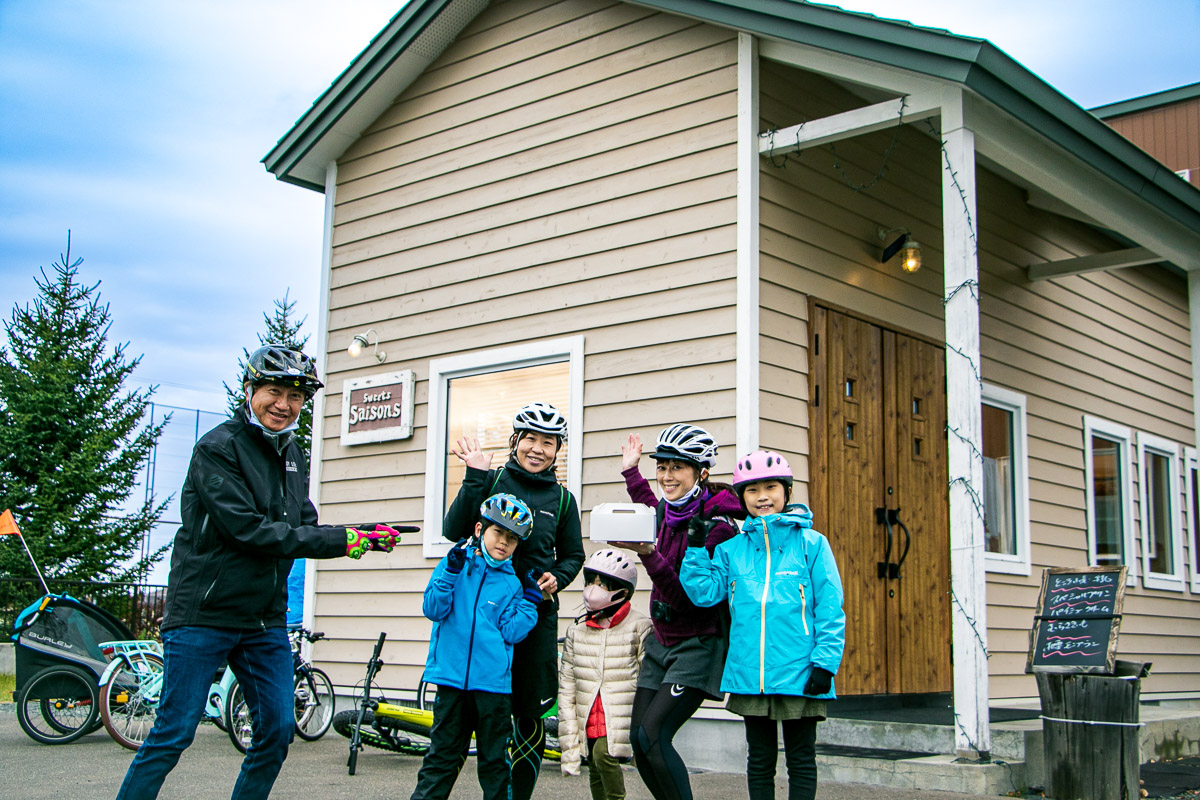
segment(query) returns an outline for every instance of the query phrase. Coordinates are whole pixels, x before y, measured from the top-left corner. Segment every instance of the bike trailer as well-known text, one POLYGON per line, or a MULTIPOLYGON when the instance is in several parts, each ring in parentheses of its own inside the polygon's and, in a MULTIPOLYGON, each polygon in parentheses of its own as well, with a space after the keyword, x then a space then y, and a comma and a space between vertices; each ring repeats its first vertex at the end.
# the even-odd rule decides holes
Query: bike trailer
POLYGON ((89 602, 66 595, 50 593, 44 596, 23 610, 17 618, 11 639, 15 644, 16 668, 16 693, 20 692, 25 682, 38 671, 50 666, 73 665, 91 673, 97 682, 108 666, 109 658, 100 645, 115 640, 133 640, 133 633, 125 624, 108 612, 89 602))

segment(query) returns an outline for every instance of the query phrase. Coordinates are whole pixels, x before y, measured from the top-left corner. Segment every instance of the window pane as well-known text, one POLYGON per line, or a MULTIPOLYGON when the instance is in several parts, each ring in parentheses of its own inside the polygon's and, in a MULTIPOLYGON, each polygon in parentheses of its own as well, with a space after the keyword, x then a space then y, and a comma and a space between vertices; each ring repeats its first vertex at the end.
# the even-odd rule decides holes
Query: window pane
POLYGON ((1197 578, 1197 570, 1200 566, 1200 476, 1197 469, 1193 468, 1190 471, 1191 499, 1191 515, 1190 519, 1193 580, 1197 578))
POLYGON ((982 434, 986 549, 990 552, 1017 555, 1015 520, 1015 491, 1013 471, 1013 412, 985 404, 982 407, 983 436, 982 434))
POLYGON ((1169 456, 1147 451, 1145 469, 1147 508, 1145 512, 1146 534, 1149 538, 1150 556, 1150 571, 1155 573, 1170 574, 1174 572, 1171 517, 1170 510, 1171 506, 1169 472, 1169 456))
POLYGON ((1097 562, 1124 563, 1121 497, 1120 488, 1122 477, 1119 457, 1121 450, 1117 442, 1092 435, 1092 479, 1093 505, 1095 516, 1094 525, 1096 540, 1097 562))
MULTIPOLYGON (((531 402, 547 402, 564 412, 569 406, 569 362, 563 362, 491 372, 449 379, 447 396, 447 442, 445 504, 447 511, 457 494, 465 474, 465 466, 449 449, 462 437, 478 439, 484 452, 493 454, 492 465, 494 469, 507 463, 513 417, 521 407, 531 402)), ((557 453, 554 469, 560 482, 566 481, 568 442, 557 453)))

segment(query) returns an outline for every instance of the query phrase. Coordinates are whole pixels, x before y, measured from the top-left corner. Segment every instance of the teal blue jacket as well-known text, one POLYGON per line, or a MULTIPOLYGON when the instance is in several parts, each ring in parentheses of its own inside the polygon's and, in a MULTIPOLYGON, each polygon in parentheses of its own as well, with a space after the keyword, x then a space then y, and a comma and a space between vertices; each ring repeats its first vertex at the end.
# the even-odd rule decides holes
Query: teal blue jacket
MULTIPOLYGON (((722 691, 747 695, 766 694, 801 695, 814 665, 836 674, 841 662, 845 639, 845 619, 841 579, 826 537, 812 529, 812 514, 806 505, 796 504, 778 514, 746 518, 740 534, 718 545, 711 558, 704 547, 688 547, 680 572, 683 588, 696 606, 711 606, 728 599, 731 618, 730 644, 721 684, 722 691)), ((836 697, 832 687, 829 693, 817 697, 829 699, 836 697)))

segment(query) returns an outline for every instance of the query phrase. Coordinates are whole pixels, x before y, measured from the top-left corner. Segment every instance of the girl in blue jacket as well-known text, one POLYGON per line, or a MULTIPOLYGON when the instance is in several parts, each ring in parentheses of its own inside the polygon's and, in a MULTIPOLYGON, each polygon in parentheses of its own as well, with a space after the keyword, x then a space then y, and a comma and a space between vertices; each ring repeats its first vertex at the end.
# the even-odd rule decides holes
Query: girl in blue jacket
POLYGON ((426 680, 438 686, 428 752, 423 759, 412 800, 444 800, 450 795, 474 731, 476 736, 478 778, 485 800, 508 800, 511 784, 505 751, 511 724, 511 673, 514 644, 525 638, 537 623, 537 605, 545 598, 533 577, 518 579, 512 564, 513 552, 531 534, 532 518, 528 505, 510 494, 496 494, 483 501, 472 539, 459 541, 439 563, 424 593, 423 613, 434 622, 425 671, 426 680))
POLYGON ((803 504, 789 505, 793 476, 786 459, 771 451, 758 451, 740 460, 734 471, 734 486, 749 515, 740 534, 718 546, 710 557, 698 532, 692 537, 679 574, 684 590, 697 606, 711 606, 728 599, 731 617, 730 644, 720 687, 730 695, 727 708, 744 717, 748 750, 747 779, 750 800, 773 800, 775 769, 778 751, 777 728, 781 722, 789 782, 789 800, 811 800, 816 797, 817 773, 815 755, 816 723, 826 718, 826 701, 835 698, 832 681, 843 656, 845 625, 842 584, 827 538, 812 529, 812 512, 803 504))

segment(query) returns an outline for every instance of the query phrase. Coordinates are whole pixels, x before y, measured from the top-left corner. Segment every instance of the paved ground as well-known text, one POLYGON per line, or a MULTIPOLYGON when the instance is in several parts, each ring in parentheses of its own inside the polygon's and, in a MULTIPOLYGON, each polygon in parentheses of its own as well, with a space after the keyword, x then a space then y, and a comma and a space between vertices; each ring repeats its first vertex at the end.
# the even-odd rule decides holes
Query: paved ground
MULTIPOLYGON (((69 745, 49 746, 34 743, 21 731, 10 703, 0 708, 0 797, 27 800, 100 800, 113 798, 133 753, 113 742, 102 729, 69 745)), ((318 742, 295 741, 272 796, 308 800, 336 800, 340 798, 403 800, 412 792, 420 759, 366 748, 360 755, 355 777, 346 775, 347 740, 332 731, 318 742)), ((242 759, 223 733, 210 725, 202 725, 192 748, 186 752, 159 796, 165 800, 208 800, 228 797, 242 759)), ((857 784, 822 783, 817 794, 820 800, 985 800, 984 796, 922 791, 891 790, 857 784)), ((745 800, 746 790, 743 775, 699 772, 691 777, 696 800, 745 800)), ((555 764, 548 764, 535 794, 535 800, 590 800, 587 777, 564 778, 555 764)), ((475 800, 482 797, 471 762, 457 784, 451 800, 475 800)), ((629 800, 653 800, 633 771, 625 775, 629 800)), ((777 798, 787 798, 786 782, 778 781, 777 798)))

